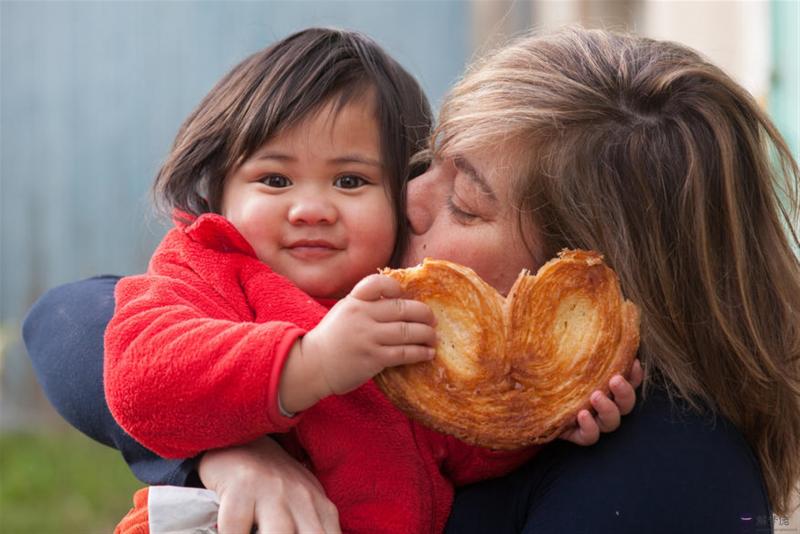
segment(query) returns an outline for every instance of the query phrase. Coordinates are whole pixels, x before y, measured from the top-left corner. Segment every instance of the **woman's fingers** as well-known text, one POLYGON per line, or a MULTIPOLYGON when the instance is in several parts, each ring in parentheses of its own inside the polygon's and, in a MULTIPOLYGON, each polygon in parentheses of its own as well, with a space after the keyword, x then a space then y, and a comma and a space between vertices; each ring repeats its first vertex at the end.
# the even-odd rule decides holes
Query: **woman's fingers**
POLYGON ((236 497, 224 495, 221 499, 218 521, 218 532, 228 534, 250 534, 254 526, 262 533, 278 532, 283 533, 302 533, 309 532, 331 534, 341 534, 338 518, 338 512, 334 504, 322 495, 315 492, 316 486, 305 486, 283 487, 285 491, 260 491, 253 495, 241 494, 236 497))
POLYGON ((621 417, 630 413, 635 405, 636 401, 635 389, 641 385, 644 373, 640 362, 637 358, 634 363, 628 380, 618 374, 609 381, 609 386, 611 398, 602 391, 595 391, 590 398, 591 405, 595 412, 595 417, 587 410, 582 410, 577 417, 577 425, 563 432, 560 438, 578 445, 591 445, 597 442, 601 433, 613 432, 618 429, 621 424, 621 417))
POLYGON ((639 359, 638 358, 634 360, 631 372, 629 381, 632 387, 635 389, 639 387, 642 384, 644 376, 644 372, 639 359))
POLYGON ((620 425, 621 416, 620 409, 615 402, 610 399, 602 391, 596 391, 590 397, 591 403, 597 414, 595 418, 600 431, 604 433, 615 431, 620 425))
POLYGON ((268 492, 269 498, 262 495, 257 501, 256 519, 259 526, 259 532, 264 533, 278 532, 283 533, 310 533, 341 534, 338 517, 338 511, 331 501, 324 497, 324 494, 315 492, 313 486, 294 486, 286 489, 287 493, 278 495, 268 492))
POLYGON ((250 534, 254 525, 263 533, 284 532, 320 532, 340 534, 335 506, 328 500, 319 481, 302 464, 288 455, 272 438, 264 437, 245 445, 210 451, 203 454, 199 463, 199 474, 205 486, 219 494, 218 531, 224 534, 250 534))
POLYGON ((227 534, 250 534, 252 527, 255 523, 254 508, 254 501, 252 496, 241 495, 240 497, 233 495, 224 493, 220 495, 220 503, 218 515, 218 531, 227 534))
MULTIPOLYGON (((273 532, 278 532, 290 534, 297 532, 313 531, 298 528, 292 516, 285 507, 277 507, 265 508, 263 513, 258 513, 254 524, 259 534, 267 534, 273 532)), ((227 534, 220 524, 218 532, 222 534, 227 534)), ((319 527, 312 532, 320 532, 319 527)), ((249 534, 253 531, 248 531, 249 534)))
MULTIPOLYGON (((341 534, 338 516, 338 512, 334 504, 326 499, 319 500, 312 499, 309 494, 305 498, 292 500, 290 504, 292 508, 293 518, 292 528, 296 527, 297 533, 310 533, 341 534)), ((270 522, 270 532, 282 532, 286 531, 278 528, 274 522, 270 522)), ((295 530, 287 530, 293 533, 295 530)))
POLYGON ((632 411, 636 401, 636 394, 633 386, 621 376, 618 375, 612 378, 609 383, 610 392, 613 396, 613 400, 620 414, 626 415, 632 411))
POLYGON ((640 362, 637 358, 633 364, 628 381, 620 375, 613 376, 609 383, 609 388, 615 402, 621 415, 627 415, 632 411, 636 403, 636 394, 635 389, 641 385, 643 378, 643 370, 640 362))
POLYGON ((597 414, 595 419, 601 432, 605 433, 612 432, 618 429, 621 423, 621 416, 629 414, 634 408, 636 401, 636 395, 635 388, 641 384, 644 372, 638 359, 633 364, 629 381, 620 375, 614 376, 609 382, 609 386, 611 398, 601 391, 597 391, 591 395, 591 403, 597 414))
POLYGON ((560 437, 565 440, 581 446, 586 446, 595 444, 599 440, 600 430, 592 414, 587 410, 582 410, 578 413, 577 420, 577 425, 563 433, 560 437))
POLYGON ((341 534, 338 511, 335 505, 331 501, 327 500, 318 506, 318 510, 323 532, 327 534, 341 534))

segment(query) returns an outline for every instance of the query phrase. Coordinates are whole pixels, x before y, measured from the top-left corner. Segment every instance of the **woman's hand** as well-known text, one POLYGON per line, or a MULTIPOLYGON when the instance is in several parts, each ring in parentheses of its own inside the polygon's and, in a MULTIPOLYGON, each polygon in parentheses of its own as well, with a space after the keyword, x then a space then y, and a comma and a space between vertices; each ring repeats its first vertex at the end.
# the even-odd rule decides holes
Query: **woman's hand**
POLYGON ((621 416, 631 412, 636 402, 636 396, 635 389, 641 385, 643 377, 643 371, 640 363, 637 358, 633 364, 629 381, 620 375, 616 375, 608 382, 612 398, 608 397, 604 392, 598 390, 591 395, 590 401, 597 415, 593 416, 589 410, 581 410, 577 416, 577 424, 563 433, 559 438, 579 445, 586 446, 595 444, 599 439, 601 432, 606 433, 614 431, 620 426, 621 416))
POLYGON ((272 438, 264 437, 249 444, 206 452, 200 460, 198 471, 204 485, 218 494, 220 502, 218 521, 219 532, 226 534, 249 534, 254 525, 258 526, 259 532, 319 532, 341 534, 336 506, 327 498, 319 481, 303 466, 288 454, 272 438))

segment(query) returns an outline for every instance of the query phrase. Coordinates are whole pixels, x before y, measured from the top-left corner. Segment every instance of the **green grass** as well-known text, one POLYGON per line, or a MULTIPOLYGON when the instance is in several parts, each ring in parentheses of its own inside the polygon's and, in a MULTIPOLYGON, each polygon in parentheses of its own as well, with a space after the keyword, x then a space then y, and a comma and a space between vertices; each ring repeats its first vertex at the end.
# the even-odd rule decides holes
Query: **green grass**
POLYGON ((133 492, 144 485, 133 477, 118 452, 90 440, 75 431, 43 434, 0 434, 0 534, 42 533, 73 534, 108 534, 131 506, 133 492))

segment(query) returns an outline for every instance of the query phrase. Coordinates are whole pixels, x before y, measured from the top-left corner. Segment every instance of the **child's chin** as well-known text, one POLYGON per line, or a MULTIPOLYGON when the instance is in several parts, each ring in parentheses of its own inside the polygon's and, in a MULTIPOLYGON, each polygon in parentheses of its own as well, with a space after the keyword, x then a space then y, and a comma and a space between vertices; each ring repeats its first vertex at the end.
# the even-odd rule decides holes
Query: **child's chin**
POLYGON ((338 287, 331 286, 329 282, 319 282, 318 283, 308 282, 302 284, 298 284, 298 287, 313 298, 318 299, 339 299, 344 297, 348 292, 338 287))

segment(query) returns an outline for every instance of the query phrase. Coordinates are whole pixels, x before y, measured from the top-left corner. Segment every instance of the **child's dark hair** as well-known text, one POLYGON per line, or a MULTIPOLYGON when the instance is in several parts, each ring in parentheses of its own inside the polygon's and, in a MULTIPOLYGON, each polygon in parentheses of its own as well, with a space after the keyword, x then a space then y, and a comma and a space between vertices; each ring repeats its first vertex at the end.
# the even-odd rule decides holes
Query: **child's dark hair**
POLYGON ((396 264, 408 236, 404 189, 406 181, 424 171, 424 165, 410 163, 411 157, 426 147, 431 127, 432 117, 428 101, 414 78, 371 39, 360 33, 334 29, 311 28, 296 33, 246 58, 219 81, 181 126, 169 155, 156 177, 154 189, 157 204, 170 209, 176 208, 193 215, 220 211, 224 179, 229 172, 249 157, 277 133, 298 124, 335 98, 335 111, 353 100, 374 93, 376 118, 379 125, 381 154, 397 224, 397 239, 391 264, 396 264))

